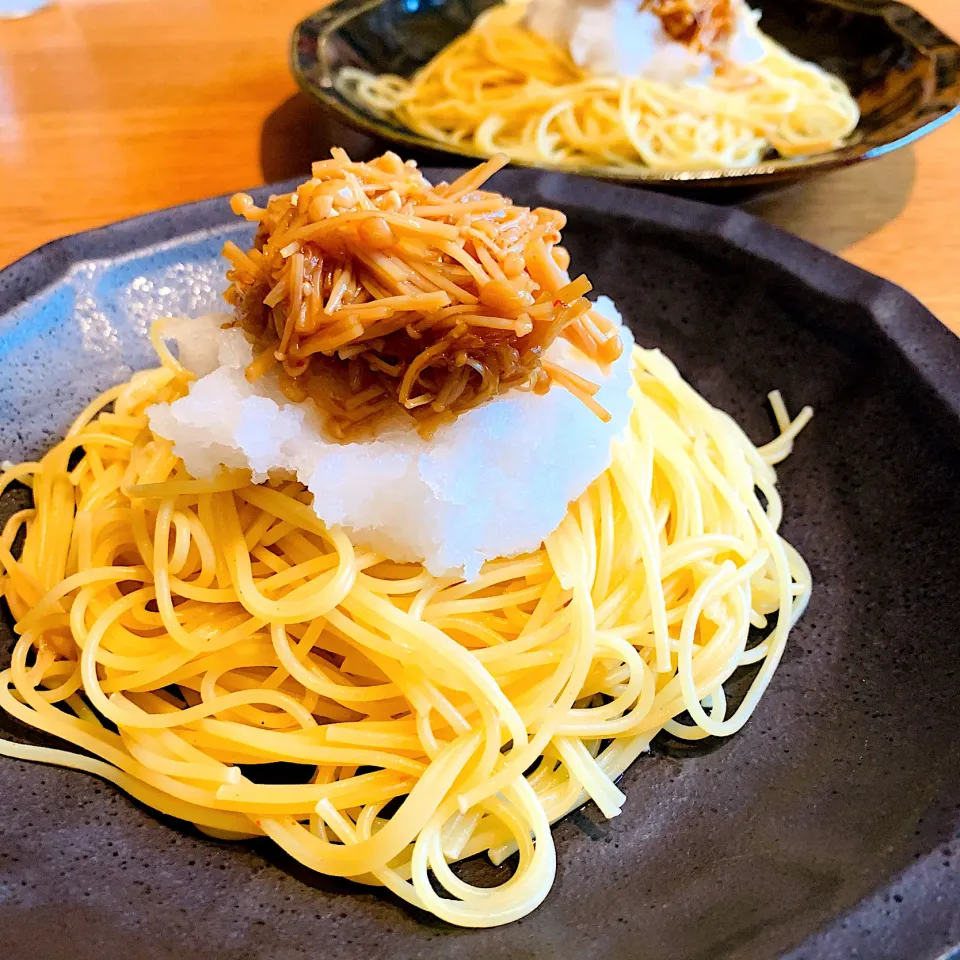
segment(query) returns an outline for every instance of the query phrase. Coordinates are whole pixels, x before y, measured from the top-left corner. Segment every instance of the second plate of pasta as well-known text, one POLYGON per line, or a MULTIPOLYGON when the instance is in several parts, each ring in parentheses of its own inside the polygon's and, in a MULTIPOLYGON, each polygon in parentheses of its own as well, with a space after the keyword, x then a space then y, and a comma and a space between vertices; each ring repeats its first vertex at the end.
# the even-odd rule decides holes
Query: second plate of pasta
POLYGON ((293 37, 292 68, 302 88, 351 124, 388 141, 476 158, 504 152, 513 163, 626 181, 719 184, 787 178, 851 163, 886 152, 951 117, 960 103, 960 48, 912 11, 891 22, 874 5, 815 0, 786 3, 781 0, 606 0, 601 4, 572 0, 529 0, 405 3, 394 0, 341 0, 298 24, 293 37), (898 95, 906 86, 923 92, 918 99, 898 95))

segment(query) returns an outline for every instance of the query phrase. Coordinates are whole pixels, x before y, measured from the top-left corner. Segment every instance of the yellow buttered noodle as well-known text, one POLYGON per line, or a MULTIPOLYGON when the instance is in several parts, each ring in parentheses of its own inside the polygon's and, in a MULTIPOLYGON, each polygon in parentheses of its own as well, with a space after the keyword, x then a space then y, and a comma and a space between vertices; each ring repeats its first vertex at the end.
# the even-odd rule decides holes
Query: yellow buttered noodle
POLYGON ((337 87, 345 97, 383 116, 392 115, 414 132, 442 143, 486 155, 503 153, 520 162, 567 167, 611 167, 621 171, 723 169, 755 165, 772 149, 785 158, 819 154, 838 147, 856 129, 860 116, 857 103, 842 80, 795 56, 769 38, 759 33, 765 55, 756 63, 728 65, 709 81, 669 84, 643 78, 594 75, 579 68, 565 51, 523 26, 524 1, 498 5, 480 16, 469 30, 448 45, 410 79, 345 67, 338 76, 337 87))
POLYGON ((391 563, 317 520, 302 485, 281 479, 257 486, 235 472, 208 483, 190 478, 167 442, 149 431, 145 409, 185 394, 190 378, 154 333, 162 365, 104 393, 77 419, 65 439, 38 462, 15 466, 0 477, 0 489, 17 480, 32 487, 34 506, 12 516, 0 537, 0 586, 16 621, 18 641, 0 681, 0 706, 14 717, 86 753, 0 741, 0 755, 82 769, 105 778, 144 803, 221 838, 267 836, 312 870, 390 888, 397 896, 454 924, 482 927, 506 923, 532 911, 551 889, 556 863, 549 825, 590 798, 611 818, 627 800, 614 781, 663 729, 689 739, 733 734, 747 721, 780 661, 790 629, 806 605, 811 585, 805 562, 777 533, 782 511, 772 465, 787 455, 810 410, 791 422, 778 395, 771 396, 782 434, 758 450, 728 416, 708 405, 658 351, 634 351, 633 420, 608 469, 589 487, 540 550, 520 558, 490 562, 471 584, 432 576, 420 566, 391 563), (449 865, 482 852, 498 863, 519 851, 513 877, 493 890, 472 887, 449 865), (256 766, 280 761, 305 765, 310 782, 257 784, 256 766), (736 669, 759 663, 750 691, 735 709, 728 709, 722 685, 736 669), (771 626, 767 639, 747 649, 749 628, 771 626), (430 873, 451 897, 438 896, 430 873), (12 544, 25 533, 19 560, 12 544))

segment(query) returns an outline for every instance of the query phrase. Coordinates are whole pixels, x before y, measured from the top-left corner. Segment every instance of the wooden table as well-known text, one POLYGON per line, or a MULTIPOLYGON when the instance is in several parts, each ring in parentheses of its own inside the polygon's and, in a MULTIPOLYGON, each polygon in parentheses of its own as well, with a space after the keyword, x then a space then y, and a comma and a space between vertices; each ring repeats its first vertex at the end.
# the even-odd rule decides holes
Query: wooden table
MULTIPOLYGON (((63 0, 58 4, 20 21, 0 21, 0 203, 5 227, 0 234, 0 266, 50 239, 146 211, 303 173, 312 158, 325 153, 332 137, 354 144, 357 137, 329 126, 296 90, 287 68, 287 40, 293 24, 322 0, 63 0)), ((907 287, 956 332, 960 333, 960 181, 960 120, 912 147, 861 167, 831 174, 745 204, 750 210, 907 287)), ((955 0, 914 0, 946 32, 960 37, 960 4, 955 0)))

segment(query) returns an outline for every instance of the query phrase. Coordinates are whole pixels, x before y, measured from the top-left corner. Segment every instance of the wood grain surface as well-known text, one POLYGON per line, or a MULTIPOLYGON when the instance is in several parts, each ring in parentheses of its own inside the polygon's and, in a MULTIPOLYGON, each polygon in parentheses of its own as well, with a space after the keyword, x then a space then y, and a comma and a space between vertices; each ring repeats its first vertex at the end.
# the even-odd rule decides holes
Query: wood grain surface
MULTIPOLYGON (((322 3, 318 0, 64 0, 22 20, 0 20, 0 248, 0 267, 49 239, 140 213, 301 173, 333 143, 362 148, 364 139, 333 124, 297 91, 287 69, 287 39, 295 22, 322 3)), ((743 207, 906 287, 960 334, 960 124, 958 120, 912 147, 863 166, 831 174, 748 201, 743 207)), ((959 0, 914 0, 914 4, 949 34, 960 38, 959 0)))

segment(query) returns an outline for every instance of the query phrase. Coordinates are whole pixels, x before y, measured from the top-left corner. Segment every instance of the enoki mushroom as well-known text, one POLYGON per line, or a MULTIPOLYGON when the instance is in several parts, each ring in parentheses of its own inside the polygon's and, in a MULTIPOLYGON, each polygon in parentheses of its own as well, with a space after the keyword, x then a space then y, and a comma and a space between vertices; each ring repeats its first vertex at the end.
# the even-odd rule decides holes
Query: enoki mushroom
POLYGON ((565 215, 546 208, 529 209, 480 187, 508 161, 498 155, 452 182, 431 185, 411 160, 406 163, 390 152, 368 163, 353 162, 342 149, 333 149, 331 159, 314 163, 311 178, 292 193, 272 197, 263 209, 244 193, 232 197, 232 210, 259 225, 253 248, 245 252, 229 241, 223 250, 231 265, 226 299, 235 307, 237 321, 255 343, 255 359, 246 372, 251 381, 277 366, 280 388, 290 401, 315 401, 333 435, 348 440, 400 409, 414 418, 422 434, 509 389, 521 388, 544 392, 554 383, 571 391, 604 420, 608 415, 593 398, 597 385, 544 359, 544 351, 561 335, 603 368, 623 351, 615 324, 595 311, 585 296, 592 288, 585 276, 568 277, 569 255, 560 244, 565 215))

